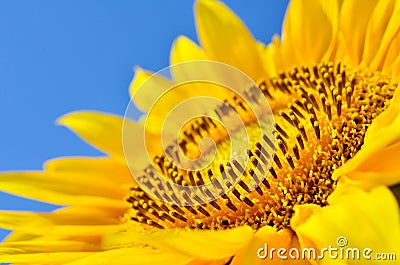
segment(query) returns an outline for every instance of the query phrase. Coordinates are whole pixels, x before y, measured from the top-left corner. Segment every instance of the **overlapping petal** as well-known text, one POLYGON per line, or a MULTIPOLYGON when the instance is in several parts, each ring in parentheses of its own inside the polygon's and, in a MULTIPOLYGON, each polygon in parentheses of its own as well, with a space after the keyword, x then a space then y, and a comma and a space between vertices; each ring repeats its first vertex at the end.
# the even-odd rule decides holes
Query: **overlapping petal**
POLYGON ((168 231, 155 232, 143 234, 124 232, 106 236, 103 243, 105 248, 111 248, 114 246, 119 246, 128 244, 131 242, 141 242, 157 248, 164 251, 192 257, 199 260, 220 260, 228 258, 234 255, 243 247, 250 242, 254 234, 251 228, 247 226, 221 231, 215 230, 215 231, 175 229, 168 231))
POLYGON ((210 59, 226 63, 235 67, 249 75, 253 80, 257 81, 261 78, 265 78, 265 74, 258 50, 256 41, 241 20, 230 10, 222 3, 218 1, 199 0, 196 4, 195 9, 196 20, 199 39, 202 46, 205 50, 210 59))
MULTIPOLYGON (((329 198, 329 206, 321 208, 304 205, 297 206, 295 210, 295 215, 292 220, 291 226, 298 236, 302 247, 314 247, 321 250, 330 246, 337 248, 341 246, 337 243, 338 238, 344 237, 347 241, 346 248, 357 248, 362 252, 365 248, 369 248, 373 251, 371 257, 376 253, 396 253, 398 257, 400 250, 400 219, 398 203, 388 188, 382 186, 372 189, 369 193, 358 188, 346 186, 340 186, 329 198)), ((340 260, 346 264, 366 264, 367 261, 371 264, 382 264, 378 261, 361 259, 340 260)), ((324 261, 328 261, 330 257, 325 257, 324 261)))
POLYGON ((322 61, 326 61, 330 59, 335 46, 339 24, 338 20, 339 14, 339 7, 337 1, 311 0, 292 0, 289 5, 283 26, 282 33, 282 60, 286 69, 298 65, 307 65, 313 63, 318 63, 322 61))
POLYGON ((57 123, 66 126, 90 144, 102 151, 112 156, 123 157, 123 150, 121 138, 122 136, 122 132, 123 118, 118 116, 106 113, 96 112, 83 111, 77 112, 70 113, 58 119, 57 123))

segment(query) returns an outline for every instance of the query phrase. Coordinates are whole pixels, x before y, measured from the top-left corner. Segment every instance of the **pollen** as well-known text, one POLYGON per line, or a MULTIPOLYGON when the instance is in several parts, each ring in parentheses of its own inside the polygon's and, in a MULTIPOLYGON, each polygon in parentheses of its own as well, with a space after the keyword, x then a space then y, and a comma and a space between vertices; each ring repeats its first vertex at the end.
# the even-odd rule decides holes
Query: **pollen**
MULTIPOLYGON (((180 206, 159 201, 151 197, 139 187, 132 187, 127 200, 132 206, 128 214, 128 220, 160 229, 180 228, 205 229, 224 229, 246 225, 257 229, 263 226, 271 226, 279 229, 288 228, 295 205, 312 203, 322 206, 328 205, 327 198, 337 186, 332 177, 333 171, 355 155, 363 144, 366 131, 374 119, 388 107, 396 86, 390 79, 377 72, 372 73, 362 69, 352 69, 339 63, 324 63, 313 66, 296 68, 280 73, 277 77, 261 81, 259 87, 272 107, 276 124, 275 145, 265 134, 262 141, 252 142, 247 152, 250 162, 245 169, 235 160, 230 160, 226 150, 230 144, 223 127, 208 118, 198 118, 187 126, 179 142, 179 148, 190 157, 195 155, 200 140, 206 136, 215 139, 217 143, 217 159, 208 168, 198 171, 185 171, 178 168, 166 158, 166 154, 154 155, 154 162, 158 171, 167 178, 180 185, 201 185, 215 179, 215 175, 227 176, 218 182, 214 185, 230 188, 228 192, 221 197, 211 202, 203 203, 199 197, 194 206, 180 206), (255 188, 251 188, 251 182, 256 178, 262 184, 255 188), (229 178, 240 178, 236 184, 230 183, 229 178), (270 150, 276 150, 272 157, 270 150)), ((225 101, 243 117, 247 117, 246 125, 250 132, 256 129, 255 122, 248 118, 246 103, 235 97, 228 97, 225 101)), ((162 196, 168 196, 168 187, 160 187, 149 182, 149 186, 162 196)), ((151 180, 152 172, 143 172, 143 178, 151 180)), ((173 154, 176 150, 167 150, 173 154)), ((219 111, 224 116, 224 110, 219 111)))

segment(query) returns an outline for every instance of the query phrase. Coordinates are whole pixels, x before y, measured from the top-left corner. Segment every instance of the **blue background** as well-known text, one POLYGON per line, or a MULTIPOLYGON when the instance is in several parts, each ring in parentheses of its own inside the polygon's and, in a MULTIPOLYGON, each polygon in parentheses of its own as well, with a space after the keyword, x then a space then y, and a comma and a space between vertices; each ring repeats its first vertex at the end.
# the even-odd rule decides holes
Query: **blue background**
MULTIPOLYGON (((58 1, 48 0, 35 1, 23 0, 2 0, 0 6, 0 171, 19 170, 39 170, 45 160, 60 156, 88 155, 99 156, 100 152, 86 144, 65 128, 56 126, 54 121, 67 112, 84 109, 99 110, 123 115, 128 102, 128 87, 133 75, 133 66, 139 65, 146 69, 157 71, 169 64, 169 49, 174 39, 179 35, 185 35, 197 41, 193 13, 193 2, 185 0, 165 1, 136 1, 62 0, 58 1)), ((247 1, 233 1, 223 1, 240 16, 258 40, 268 43, 274 33, 280 32, 287 1, 278 0, 272 1, 259 0, 247 1)), ((0 193, 0 209, 47 211, 54 209, 53 206, 0 193)), ((7 232, 0 229, 0 240, 7 232)))

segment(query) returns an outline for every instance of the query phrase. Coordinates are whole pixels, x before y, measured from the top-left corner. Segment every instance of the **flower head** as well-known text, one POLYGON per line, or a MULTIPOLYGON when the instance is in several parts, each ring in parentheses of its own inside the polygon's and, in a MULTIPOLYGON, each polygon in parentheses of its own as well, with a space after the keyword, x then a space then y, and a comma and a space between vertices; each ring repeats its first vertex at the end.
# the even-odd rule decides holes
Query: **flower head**
MULTIPOLYGON (((345 239, 349 247, 361 249, 369 248, 378 253, 400 253, 398 243, 400 239, 399 209, 395 198, 387 187, 400 182, 400 167, 396 164, 400 148, 399 105, 400 49, 400 1, 310 1, 292 0, 288 8, 281 38, 276 37, 267 45, 257 42, 244 25, 223 3, 210 0, 199 0, 195 7, 200 46, 185 37, 178 37, 171 50, 171 65, 196 60, 213 60, 233 66, 247 74, 255 83, 269 103, 275 120, 276 133, 273 138, 266 135, 250 143, 246 153, 250 162, 245 168, 228 153, 230 141, 224 127, 210 118, 201 117, 190 120, 179 135, 179 148, 189 159, 200 156, 198 147, 204 137, 213 138, 217 146, 216 160, 201 170, 183 170, 170 161, 170 153, 154 143, 161 137, 162 122, 168 111, 180 101, 195 96, 196 87, 184 86, 181 95, 163 98, 163 108, 152 111, 152 100, 164 89, 189 77, 195 77, 198 69, 189 67, 172 72, 173 81, 138 68, 130 87, 131 95, 137 106, 149 114, 148 126, 105 113, 89 112, 75 112, 60 118, 59 123, 68 127, 87 141, 110 155, 103 158, 61 158, 47 162, 42 172, 3 173, 0 177, 2 190, 68 207, 49 213, 29 213, 1 212, 0 225, 15 232, 0 246, 0 261, 22 264, 254 264, 274 263, 303 264, 327 261, 348 264, 358 262, 350 259, 331 260, 328 256, 320 260, 309 256, 303 259, 280 259, 259 255, 267 252, 266 243, 270 248, 297 249, 311 248, 320 251, 329 245, 342 244, 338 239, 345 239), (149 155, 156 167, 133 173, 144 180, 152 194, 132 178, 125 159, 121 135, 127 126, 130 132, 140 132, 144 126, 150 140, 149 155), (228 191, 214 200, 205 202, 200 199, 192 205, 164 202, 175 199, 171 189, 154 180, 155 170, 174 183, 184 186, 199 186, 214 180, 217 173, 226 177, 215 185, 228 191), (151 89, 136 93, 145 82, 151 89), (253 180, 260 180, 260 185, 252 187, 253 180), (233 185, 229 178, 238 180, 233 185)), ((251 136, 258 134, 255 118, 242 98, 210 86, 209 94, 221 99, 237 112, 251 136)), ((219 110, 220 117, 227 114, 219 110)))

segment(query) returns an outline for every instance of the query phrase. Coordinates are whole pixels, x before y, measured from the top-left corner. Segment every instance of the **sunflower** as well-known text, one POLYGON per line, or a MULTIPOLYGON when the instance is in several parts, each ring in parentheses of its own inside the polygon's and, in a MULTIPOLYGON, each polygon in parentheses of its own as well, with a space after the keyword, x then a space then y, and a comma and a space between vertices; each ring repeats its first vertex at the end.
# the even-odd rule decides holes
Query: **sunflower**
MULTIPOLYGON (((54 159, 45 163, 43 172, 10 172, 0 174, 1 190, 65 207, 50 213, 0 212, 0 226, 14 232, 0 245, 0 262, 20 264, 256 264, 366 264, 365 259, 323 258, 283 258, 267 256, 267 249, 302 250, 312 248, 321 252, 329 246, 372 250, 370 264, 379 264, 376 253, 400 255, 400 216, 397 202, 389 188, 400 182, 398 158, 400 151, 400 91, 397 87, 400 79, 400 1, 292 0, 288 6, 281 37, 277 36, 267 45, 256 41, 241 21, 222 3, 209 0, 198 0, 195 5, 197 28, 201 46, 183 36, 177 38, 171 50, 171 65, 194 60, 210 60, 225 63, 243 71, 256 83, 271 106, 276 124, 276 152, 272 159, 266 151, 272 145, 269 137, 251 144, 248 155, 252 163, 244 171, 238 182, 223 196, 211 202, 191 206, 165 203, 150 196, 134 181, 124 156, 122 139, 123 125, 140 129, 143 125, 110 114, 86 111, 67 114, 58 120, 59 124, 66 126, 92 145, 107 153, 107 157, 96 158, 84 157, 54 159), (249 189, 248 176, 264 180, 255 190, 249 189), (263 171, 262 164, 273 163, 267 171, 263 171)), ((176 183, 198 185, 211 179, 217 170, 232 176, 240 166, 234 161, 222 161, 203 171, 183 172, 169 162, 165 153, 156 148, 150 148, 150 154, 159 171, 176 183)), ((223 157, 227 139, 223 129, 211 119, 197 118, 186 127, 179 143, 183 152, 190 157, 198 155, 196 147, 204 135, 215 139, 223 157)), ((139 108, 148 111, 153 94, 174 82, 161 76, 152 77, 153 89, 141 94, 134 93, 154 73, 138 68, 130 88, 133 99, 139 108)), ((250 131, 254 122, 246 110, 246 104, 227 93, 225 100, 235 109, 242 108, 241 115, 250 131)), ((156 112, 148 133, 155 138, 160 137, 160 126, 157 117, 164 118, 162 111, 156 112)), ((176 104, 176 99, 166 103, 166 108, 176 104)), ((142 176, 151 176, 152 172, 145 171, 142 176)))

